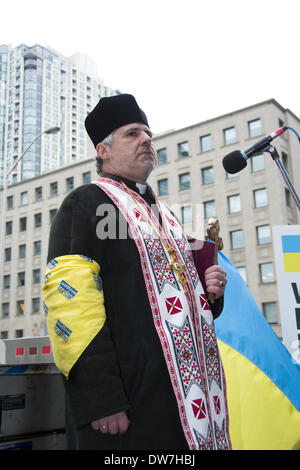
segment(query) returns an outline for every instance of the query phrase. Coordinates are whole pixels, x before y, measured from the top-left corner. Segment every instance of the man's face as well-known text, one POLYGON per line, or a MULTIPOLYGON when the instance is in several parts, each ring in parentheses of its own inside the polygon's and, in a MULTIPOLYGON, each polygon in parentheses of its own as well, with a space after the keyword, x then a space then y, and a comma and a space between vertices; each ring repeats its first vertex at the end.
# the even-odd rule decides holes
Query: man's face
POLYGON ((114 131, 112 144, 109 146, 105 144, 98 144, 97 149, 97 153, 103 160, 102 170, 105 172, 119 175, 140 183, 145 183, 150 173, 155 167, 157 163, 156 153, 152 144, 152 134, 150 130, 146 125, 139 123, 133 123, 121 127, 114 131))

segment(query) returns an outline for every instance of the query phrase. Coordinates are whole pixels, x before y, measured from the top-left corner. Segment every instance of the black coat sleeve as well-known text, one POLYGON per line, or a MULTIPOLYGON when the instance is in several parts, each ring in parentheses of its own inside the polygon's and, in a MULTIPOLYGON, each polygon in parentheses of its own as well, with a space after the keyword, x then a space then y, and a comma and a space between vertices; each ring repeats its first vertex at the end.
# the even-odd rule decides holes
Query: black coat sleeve
MULTIPOLYGON (((68 380, 64 379, 65 388, 73 417, 78 428, 95 420, 130 408, 121 377, 117 358, 109 324, 109 311, 106 311, 106 320, 103 327, 82 354, 71 370, 68 380)), ((105 250, 105 242, 97 239, 96 234, 96 210, 99 192, 98 188, 89 185, 80 188, 69 195, 63 202, 52 224, 49 239, 48 261, 56 257, 73 254, 86 256, 95 260, 100 266, 100 277, 101 275, 101 265, 105 250)))

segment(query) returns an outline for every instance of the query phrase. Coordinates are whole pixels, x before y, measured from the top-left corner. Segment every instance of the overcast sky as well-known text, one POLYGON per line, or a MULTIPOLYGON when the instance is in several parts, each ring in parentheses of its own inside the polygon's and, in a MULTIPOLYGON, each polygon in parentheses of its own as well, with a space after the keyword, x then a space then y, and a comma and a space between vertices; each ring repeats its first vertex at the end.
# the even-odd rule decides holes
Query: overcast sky
POLYGON ((79 51, 89 56, 98 64, 98 74, 105 84, 135 95, 140 105, 147 114, 151 129, 155 132, 184 127, 273 97, 284 107, 288 108, 300 117, 299 87, 299 48, 300 0, 150 0, 146 1, 140 0, 50 0, 4 0, 1 11, 0 43, 15 47, 22 43, 31 46, 37 43, 54 49, 68 57, 79 51))

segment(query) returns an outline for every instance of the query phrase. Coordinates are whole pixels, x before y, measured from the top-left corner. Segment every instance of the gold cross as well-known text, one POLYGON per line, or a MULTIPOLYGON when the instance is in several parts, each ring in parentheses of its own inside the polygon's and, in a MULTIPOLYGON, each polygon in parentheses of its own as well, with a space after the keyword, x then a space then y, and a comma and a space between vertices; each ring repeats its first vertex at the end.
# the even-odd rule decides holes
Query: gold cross
POLYGON ((166 266, 173 271, 174 271, 178 278, 178 279, 184 290, 184 293, 187 294, 187 290, 186 287, 187 281, 184 272, 186 270, 186 266, 182 263, 178 262, 176 253, 173 247, 171 247, 167 250, 172 260, 173 261, 166 266))

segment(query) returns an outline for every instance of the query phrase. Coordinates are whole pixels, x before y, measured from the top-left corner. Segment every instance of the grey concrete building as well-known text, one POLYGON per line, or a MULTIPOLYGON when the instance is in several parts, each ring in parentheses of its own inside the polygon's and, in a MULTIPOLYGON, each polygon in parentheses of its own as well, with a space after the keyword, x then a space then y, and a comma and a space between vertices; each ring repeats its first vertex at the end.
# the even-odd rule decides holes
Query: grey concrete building
MULTIPOLYGON (((285 109, 275 100, 271 99, 183 129, 171 131, 154 137, 154 143, 160 163, 150 177, 149 182, 160 199, 170 207, 184 224, 187 232, 200 238, 206 237, 206 224, 209 217, 219 218, 224 246, 223 252, 236 265, 262 311, 280 338, 281 335, 280 319, 272 240, 272 225, 299 224, 298 211, 277 167, 269 154, 258 155, 249 161, 247 167, 235 175, 229 175, 224 171, 222 160, 225 155, 236 149, 246 149, 263 136, 285 124, 300 132, 300 119, 289 110, 285 109)), ((74 188, 96 178, 94 156, 87 159, 9 186, 6 204, 5 238, 1 296, 0 338, 23 336, 42 335, 44 331, 44 314, 42 306, 41 292, 47 254, 48 237, 51 220, 66 194, 74 188)), ((300 189, 299 177, 300 173, 299 143, 293 132, 287 131, 273 142, 299 193, 300 189)))

